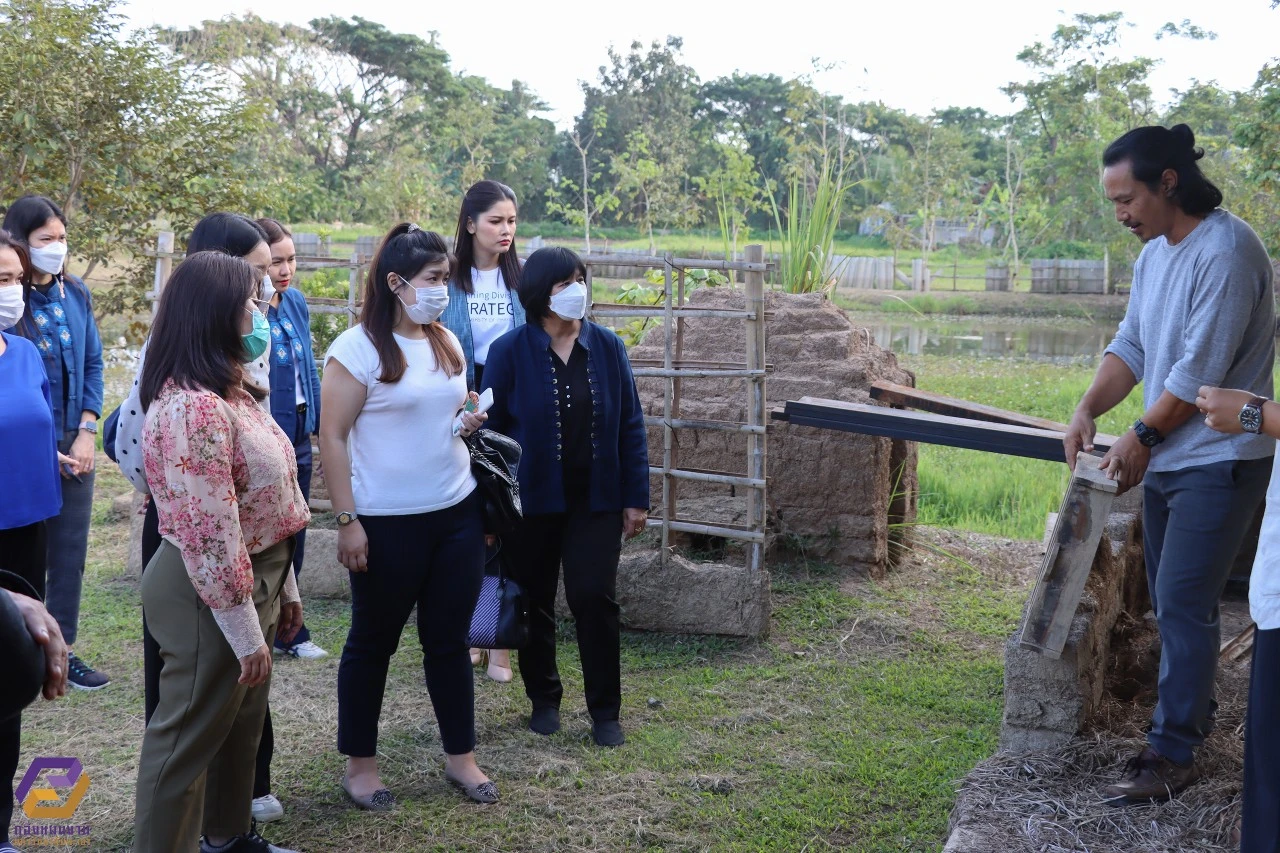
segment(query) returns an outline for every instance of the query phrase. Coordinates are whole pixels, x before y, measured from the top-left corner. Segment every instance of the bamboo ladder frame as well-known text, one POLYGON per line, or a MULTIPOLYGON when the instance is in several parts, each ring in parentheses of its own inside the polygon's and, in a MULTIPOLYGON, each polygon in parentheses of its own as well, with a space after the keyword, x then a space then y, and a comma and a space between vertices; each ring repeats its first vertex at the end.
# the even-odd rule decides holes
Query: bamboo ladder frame
POLYGON ((672 553, 671 534, 677 532, 711 535, 748 543, 748 568, 763 571, 766 530, 767 437, 768 416, 766 386, 764 279, 767 268, 762 245, 746 246, 744 262, 730 262, 676 257, 669 253, 661 257, 633 257, 591 254, 583 257, 590 287, 593 266, 626 266, 664 270, 664 289, 662 306, 592 305, 591 317, 662 317, 664 333, 663 366, 633 368, 635 377, 665 379, 662 416, 645 416, 646 425, 663 428, 663 454, 661 467, 650 465, 650 472, 662 477, 662 519, 649 519, 648 526, 661 528, 661 559, 666 566, 672 553), (684 392, 682 380, 689 378, 741 378, 747 382, 747 418, 745 423, 680 418, 680 405, 684 392), (744 362, 739 365, 708 364, 683 360, 685 320, 690 317, 732 318, 745 320, 744 362), (746 475, 680 467, 678 430, 691 429, 744 433, 747 441, 746 475), (683 480, 747 488, 747 524, 740 525, 719 524, 680 519, 677 512, 679 482, 683 480), (686 270, 703 269, 744 274, 746 309, 700 309, 686 306, 686 270))

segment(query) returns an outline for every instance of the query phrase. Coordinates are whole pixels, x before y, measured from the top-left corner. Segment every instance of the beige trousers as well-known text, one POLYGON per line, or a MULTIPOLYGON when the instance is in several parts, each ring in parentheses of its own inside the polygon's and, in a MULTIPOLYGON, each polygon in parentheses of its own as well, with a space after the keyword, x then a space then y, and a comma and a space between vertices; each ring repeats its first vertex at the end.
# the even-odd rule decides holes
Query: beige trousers
MULTIPOLYGON (((136 793, 135 853, 198 853, 200 835, 233 836, 250 831, 255 763, 271 681, 252 688, 239 684, 240 662, 192 585, 177 547, 166 540, 145 569, 141 584, 143 606, 148 626, 160 647, 162 662, 158 706, 147 727, 142 747, 136 793)), ((292 537, 252 557, 255 583, 253 597, 267 646, 271 648, 279 616, 279 596, 292 561, 292 537)))

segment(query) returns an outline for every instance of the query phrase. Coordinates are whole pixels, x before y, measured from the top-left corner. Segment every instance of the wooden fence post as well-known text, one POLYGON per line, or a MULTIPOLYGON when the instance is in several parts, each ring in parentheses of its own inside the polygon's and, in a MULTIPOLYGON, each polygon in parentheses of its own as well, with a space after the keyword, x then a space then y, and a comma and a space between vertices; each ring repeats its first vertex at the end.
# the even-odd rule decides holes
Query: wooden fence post
POLYGON ((172 254, 174 249, 174 233, 170 231, 160 231, 157 236, 156 253, 156 263, 153 290, 152 310, 154 318, 161 292, 172 270, 172 258, 167 256, 172 254))
MULTIPOLYGON (((760 427, 760 432, 747 432, 748 474, 751 479, 766 482, 767 468, 767 397, 765 375, 753 375, 748 380, 747 423, 749 427, 760 427)), ((764 272, 752 271, 745 275, 746 307, 753 315, 746 320, 746 361, 748 370, 763 372, 766 368, 766 329, 764 295, 764 272)), ((763 534, 766 529, 767 485, 748 490, 748 524, 752 530, 763 534)), ((764 567, 765 541, 753 541, 750 546, 748 564, 750 570, 761 571, 764 567)), ((764 263, 763 245, 753 244, 746 247, 745 260, 751 263, 764 263)))
POLYGON ((347 299, 347 327, 350 328, 355 324, 357 315, 355 310, 356 294, 359 284, 359 258, 357 254, 352 254, 350 257, 351 266, 349 274, 349 285, 347 299))

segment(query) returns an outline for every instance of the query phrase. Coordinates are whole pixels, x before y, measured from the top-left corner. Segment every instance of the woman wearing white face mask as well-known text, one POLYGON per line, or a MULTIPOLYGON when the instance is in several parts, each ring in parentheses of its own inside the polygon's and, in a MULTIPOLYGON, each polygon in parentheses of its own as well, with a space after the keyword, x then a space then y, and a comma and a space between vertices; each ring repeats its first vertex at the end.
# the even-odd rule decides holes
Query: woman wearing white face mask
MULTIPOLYGON (((76 644, 82 584, 86 558, 94 488, 96 438, 103 397, 102 345, 94 317, 91 295, 82 281, 66 273, 67 239, 66 219, 59 207, 46 197, 32 195, 17 200, 5 214, 3 228, 27 246, 33 274, 24 317, 12 330, 37 344, 49 380, 52 410, 60 451, 77 461, 77 474, 63 469, 63 510, 48 522, 47 606, 59 624, 69 648, 76 644)), ((108 684, 110 680, 72 652, 69 657, 69 683, 80 690, 96 690, 108 684)))
MULTIPOLYGON (((349 758, 341 787, 359 808, 390 811, 396 800, 380 781, 376 758, 378 725, 389 662, 415 603, 426 679, 446 755, 445 777, 476 802, 497 802, 498 790, 476 764, 472 675, 467 650, 468 633, 483 574, 484 538, 482 506, 465 444, 452 430, 453 419, 467 398, 462 350, 455 335, 437 321, 448 302, 449 257, 442 237, 407 223, 397 226, 385 237, 369 269, 359 325, 341 334, 326 353, 322 387, 320 446, 327 483, 339 526, 338 557, 350 571, 353 615, 338 674, 338 749, 349 758)), ((476 430, 486 418, 464 414, 464 435, 476 430)))
POLYGON ((518 529, 505 543, 513 574, 530 597, 530 643, 520 651, 520 674, 532 706, 530 729, 548 736, 559 729, 559 708, 563 692, 556 665, 554 603, 561 566, 568 603, 576 621, 587 707, 593 721, 593 739, 600 746, 616 746, 625 742, 620 723, 619 606, 615 598, 620 542, 643 531, 649 502, 649 475, 643 414, 625 348, 616 333, 584 319, 589 300, 583 263, 575 254, 561 247, 534 251, 523 268, 519 294, 530 322, 492 343, 483 384, 494 391, 488 426, 517 440, 523 449, 518 471, 524 517, 518 529))

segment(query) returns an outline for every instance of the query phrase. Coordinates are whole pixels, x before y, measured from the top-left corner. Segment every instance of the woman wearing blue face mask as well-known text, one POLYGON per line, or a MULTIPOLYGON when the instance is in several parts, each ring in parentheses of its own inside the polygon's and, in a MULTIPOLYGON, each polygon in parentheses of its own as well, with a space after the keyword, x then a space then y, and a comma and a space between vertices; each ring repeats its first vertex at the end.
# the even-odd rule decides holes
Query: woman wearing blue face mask
POLYGON ((534 251, 523 268, 519 294, 530 321, 491 344, 483 385, 494 393, 488 426, 517 440, 523 449, 518 471, 524 517, 516 533, 507 538, 505 552, 511 555, 511 572, 530 596, 530 641, 520 653, 520 671, 532 709, 530 729, 548 736, 559 729, 559 708, 563 692, 556 665, 554 602, 562 565, 567 600, 575 619, 588 709, 597 745, 614 747, 625 742, 620 723, 620 633, 616 578, 622 537, 631 538, 644 530, 649 500, 647 445, 643 414, 625 348, 616 333, 584 319, 589 300, 583 263, 575 254, 561 247, 534 251))
POLYGON ((108 684, 110 679, 74 654, 94 492, 96 436, 103 398, 102 345, 94 317, 91 295, 81 280, 66 273, 67 230, 64 212, 48 198, 32 195, 17 200, 7 209, 2 227, 27 247, 33 274, 24 318, 11 330, 37 344, 49 382, 53 415, 60 451, 76 460, 78 473, 63 468, 63 510, 48 522, 47 606, 59 624, 69 648, 69 684, 80 690, 96 690, 108 684))

